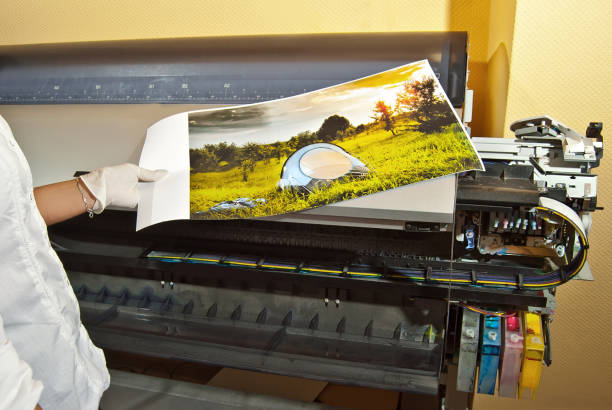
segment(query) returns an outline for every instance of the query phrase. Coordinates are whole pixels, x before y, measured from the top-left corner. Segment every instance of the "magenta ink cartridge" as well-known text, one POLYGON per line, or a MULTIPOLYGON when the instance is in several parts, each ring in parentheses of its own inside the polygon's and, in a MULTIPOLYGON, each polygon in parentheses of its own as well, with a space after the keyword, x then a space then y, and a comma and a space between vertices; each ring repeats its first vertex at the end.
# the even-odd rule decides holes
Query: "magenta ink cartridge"
POLYGON ((516 398, 517 394, 521 367, 522 357, 524 347, 523 338, 523 332, 521 320, 519 316, 514 316, 503 319, 504 339, 504 343, 502 349, 502 356, 500 369, 499 388, 499 395, 505 397, 516 398))

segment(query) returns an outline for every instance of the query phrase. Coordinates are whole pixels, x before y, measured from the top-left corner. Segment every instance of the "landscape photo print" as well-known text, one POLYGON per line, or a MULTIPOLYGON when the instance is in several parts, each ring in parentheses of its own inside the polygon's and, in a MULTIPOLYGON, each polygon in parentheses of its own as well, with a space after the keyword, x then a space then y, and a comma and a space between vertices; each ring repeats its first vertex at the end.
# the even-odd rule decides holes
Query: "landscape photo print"
POLYGON ((354 198, 453 173, 482 168, 481 162, 427 61, 420 61, 347 83, 284 99, 235 107, 193 112, 188 113, 190 180, 190 215, 192 219, 225 219, 261 217, 300 211, 354 198))

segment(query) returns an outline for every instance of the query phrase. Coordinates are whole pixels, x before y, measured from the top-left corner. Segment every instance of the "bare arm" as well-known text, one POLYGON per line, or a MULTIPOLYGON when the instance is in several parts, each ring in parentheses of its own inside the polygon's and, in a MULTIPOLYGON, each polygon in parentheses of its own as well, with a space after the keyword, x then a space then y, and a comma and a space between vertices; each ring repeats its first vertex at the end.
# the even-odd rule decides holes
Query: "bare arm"
POLYGON ((107 206, 112 205, 120 207, 133 208, 137 206, 139 199, 139 193, 137 188, 138 182, 151 182, 159 180, 167 174, 167 170, 150 170, 139 167, 133 164, 125 164, 101 168, 76 179, 34 188, 34 195, 39 210, 47 225, 51 225, 84 213, 86 209, 85 200, 88 208, 97 214, 101 213, 107 206))
POLYGON ((86 208, 83 198, 86 200, 89 208, 93 207, 96 199, 82 182, 77 179, 70 180, 34 188, 34 194, 37 206, 41 214, 47 225, 51 225, 71 218, 85 212, 86 208), (83 191, 83 195, 78 188, 77 182, 83 191))

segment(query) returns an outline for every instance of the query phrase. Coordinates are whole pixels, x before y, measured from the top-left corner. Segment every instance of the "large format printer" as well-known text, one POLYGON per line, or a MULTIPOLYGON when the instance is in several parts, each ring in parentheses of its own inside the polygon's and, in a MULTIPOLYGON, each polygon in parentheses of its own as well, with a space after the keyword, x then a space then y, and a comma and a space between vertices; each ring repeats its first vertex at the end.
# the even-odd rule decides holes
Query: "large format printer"
MULTIPOLYGON (((554 288, 572 279, 593 279, 587 261, 590 214, 597 209, 597 176, 591 172, 603 157, 602 123, 589 123, 584 135, 549 117, 541 116, 513 122, 514 139, 472 138, 487 170, 453 175, 304 212, 256 220, 164 222, 135 233, 135 212, 110 209, 92 220, 82 216, 50 228, 50 238, 69 275, 81 307, 82 319, 95 343, 104 349, 117 380, 127 377, 121 362, 122 354, 243 369, 394 390, 428 397, 430 408, 470 408, 474 392, 493 393, 519 397, 524 389, 535 392, 542 363, 551 364, 551 340, 548 327, 554 307, 554 288)), ((36 185, 70 178, 76 172, 128 160, 136 162, 147 125, 171 113, 221 104, 243 104, 294 95, 371 74, 427 57, 453 105, 469 123, 472 97, 467 91, 467 38, 465 33, 396 33, 392 34, 246 37, 9 47, 0 47, 0 111, 9 121, 30 162, 36 185), (52 151, 58 142, 59 138, 72 148, 52 151), (95 159, 87 147, 97 140, 95 159), (48 139, 36 138, 44 130, 48 139)), ((197 403, 196 393, 184 402, 197 403)))

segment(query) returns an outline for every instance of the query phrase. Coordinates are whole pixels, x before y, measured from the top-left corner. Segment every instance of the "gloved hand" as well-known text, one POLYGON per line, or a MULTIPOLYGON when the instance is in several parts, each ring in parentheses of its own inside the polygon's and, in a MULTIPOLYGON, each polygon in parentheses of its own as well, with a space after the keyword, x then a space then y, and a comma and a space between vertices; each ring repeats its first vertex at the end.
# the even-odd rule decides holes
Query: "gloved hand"
POLYGON ((129 163, 101 168, 80 177, 81 180, 93 195, 96 200, 92 209, 96 214, 100 214, 104 209, 110 205, 132 208, 137 206, 139 199, 139 193, 137 187, 138 182, 151 182, 156 181, 162 178, 167 174, 167 170, 148 170, 129 163))

